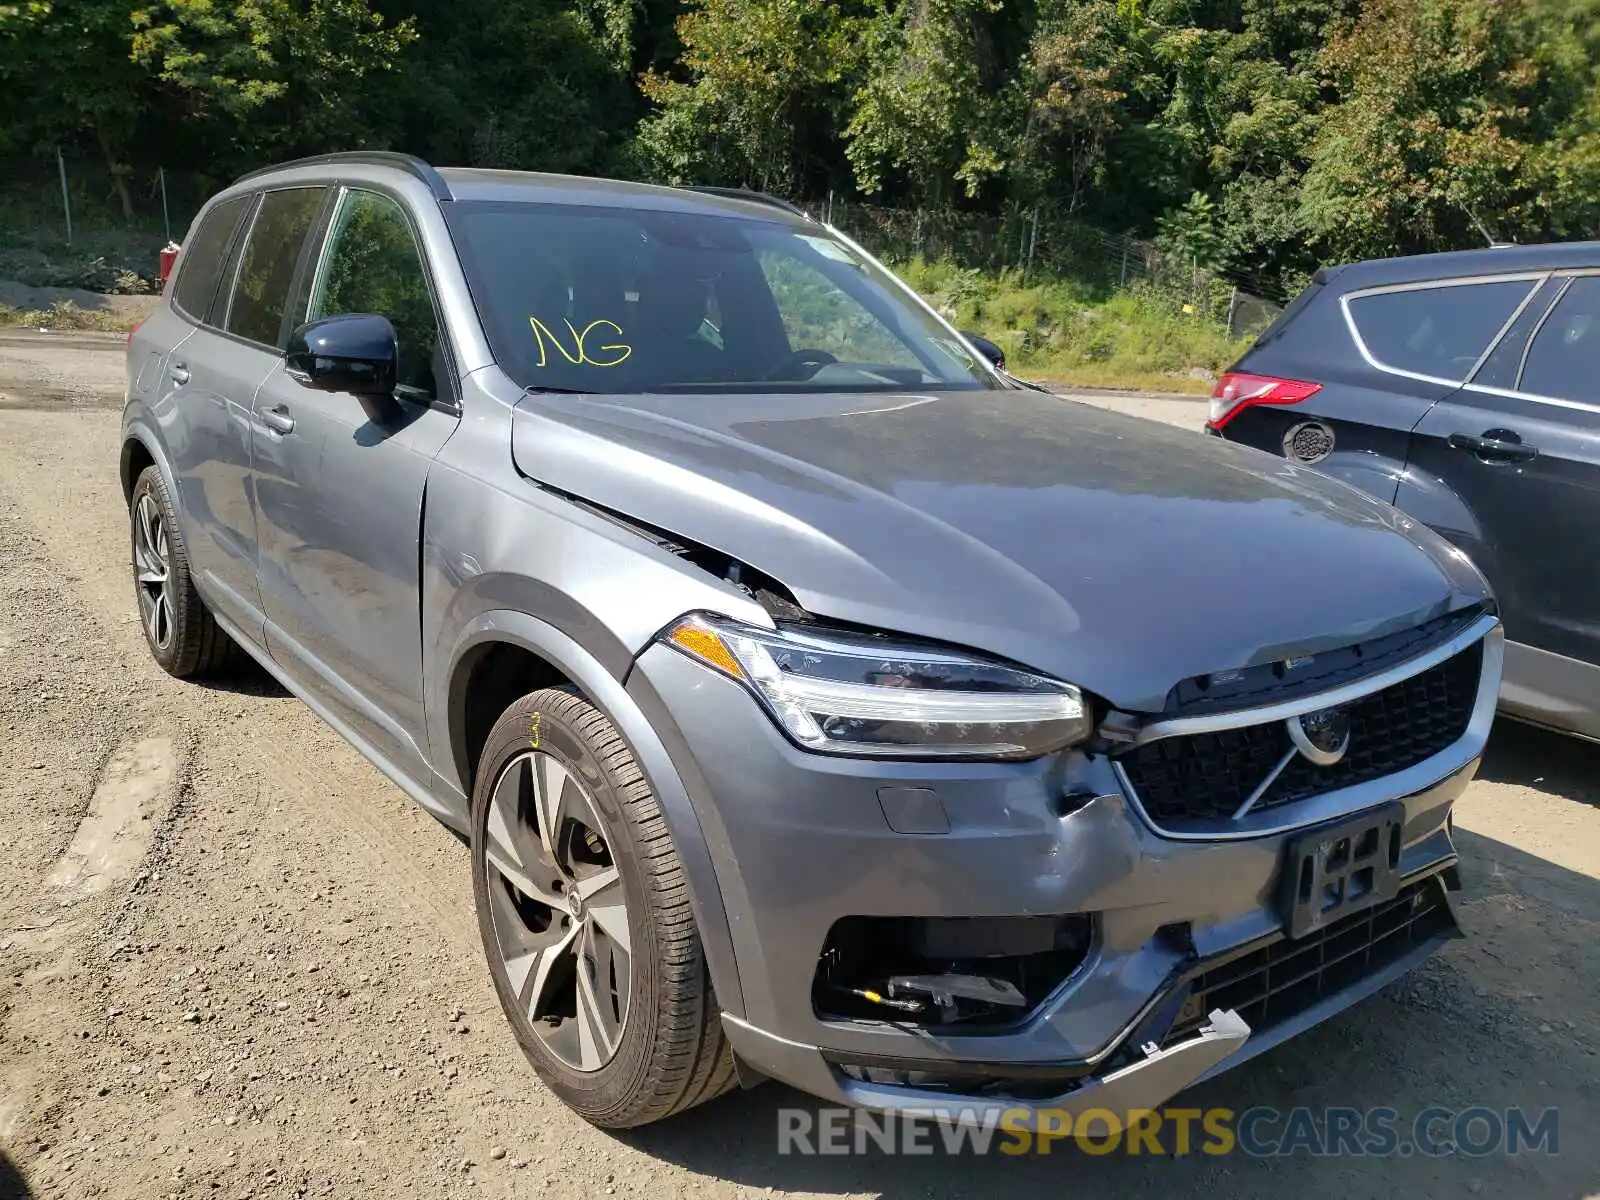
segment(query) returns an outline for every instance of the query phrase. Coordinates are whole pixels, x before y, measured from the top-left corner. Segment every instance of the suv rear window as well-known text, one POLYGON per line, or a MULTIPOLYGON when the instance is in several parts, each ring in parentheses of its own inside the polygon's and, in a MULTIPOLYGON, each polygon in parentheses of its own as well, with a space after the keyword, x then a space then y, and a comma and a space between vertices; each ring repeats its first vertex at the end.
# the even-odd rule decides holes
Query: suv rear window
POLYGON ((173 302, 181 311, 199 322, 207 320, 221 274, 230 239, 251 198, 247 196, 239 196, 221 202, 208 211, 182 248, 173 289, 173 302))
POLYGON ((1363 343, 1380 366, 1454 382, 1462 382, 1534 286, 1536 281, 1520 280, 1433 287, 1349 297, 1347 305, 1363 343))

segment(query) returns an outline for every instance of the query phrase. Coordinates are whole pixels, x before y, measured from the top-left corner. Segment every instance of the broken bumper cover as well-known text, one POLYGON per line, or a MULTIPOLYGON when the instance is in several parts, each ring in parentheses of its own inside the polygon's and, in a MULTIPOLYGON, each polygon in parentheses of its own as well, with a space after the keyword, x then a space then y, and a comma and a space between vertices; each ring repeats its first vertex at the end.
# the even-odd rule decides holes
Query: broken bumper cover
POLYGON ((936 1118, 963 1124, 981 1124, 1010 1113, 1009 1126, 1016 1129, 1039 1128, 1042 1114, 1067 1114, 1075 1119, 1092 1110, 1105 1110, 1116 1120, 1127 1113, 1155 1108, 1222 1065, 1244 1048, 1252 1032, 1238 1013, 1218 1011, 1196 1035, 1166 1049, 1153 1049, 1138 1062, 1083 1081, 1068 1093, 1045 1099, 967 1095, 852 1079, 831 1065, 817 1048, 788 1043, 776 1046, 771 1038, 732 1018, 724 1018, 726 1031, 742 1063, 764 1063, 763 1070, 813 1094, 856 1107, 913 1117, 936 1118))
POLYGON ((1429 877, 1414 886, 1436 890, 1437 918, 1423 937, 1338 990, 1255 1032, 1235 1008, 1214 1009, 1197 1028, 1174 1019, 1174 1013, 1190 998, 1207 974, 1244 965, 1250 957, 1297 946, 1285 938, 1264 947, 1220 955, 1221 962, 1200 962, 1153 1001, 1146 1016, 1096 1066, 1065 1064, 993 1065, 947 1060, 877 1060, 865 1071, 847 1066, 838 1053, 776 1037, 726 1015, 723 1024, 744 1073, 777 1078, 822 1099, 870 1110, 977 1125, 1006 1117, 1010 1130, 1060 1130, 1067 1116, 1075 1129, 1081 1116, 1094 1111, 1097 1119, 1081 1131, 1098 1136, 1110 1128, 1121 1128, 1138 1112, 1158 1108, 1185 1089, 1241 1064, 1369 997, 1420 964, 1459 933, 1440 877, 1429 877), (918 1079, 956 1073, 970 1081, 962 1085, 920 1086, 918 1079), (1068 1087, 1056 1094, 1040 1095, 1042 1080, 1069 1078, 1068 1087), (886 1081, 897 1074, 907 1082, 886 1081))
MULTIPOLYGON (((1448 822, 1451 806, 1474 775, 1494 711, 1499 659, 1488 654, 1467 735, 1418 767, 1316 796, 1277 824, 1230 836, 1165 834, 1147 820, 1106 756, 1075 751, 1024 762, 890 762, 813 754, 794 747, 738 686, 669 648, 654 646, 639 657, 626 685, 672 756, 715 866, 715 890, 728 916, 723 973, 714 979, 728 1035, 747 1075, 773 1077, 834 1103, 895 1111, 1027 1109, 1159 1105, 1196 1080, 1233 1066, 1369 994, 1423 959, 1455 925, 1447 913, 1424 922, 1409 909, 1381 909, 1402 931, 1378 925, 1379 903, 1409 901, 1458 862, 1448 822), (915 1019, 842 1007, 838 994, 885 993, 875 976, 854 973, 847 951, 888 978, 963 954, 912 954, 908 965, 843 932, 866 922, 1012 921, 1020 916, 1092 920, 1088 947, 1011 1022, 915 1019), (1383 885, 1344 927, 1345 903, 1311 922, 1289 918, 1286 862, 1305 859, 1312 831, 1364 846, 1348 826, 1381 821, 1397 838, 1383 885), (911 816, 893 804, 909 794, 924 802, 911 816), (1258 996, 1237 985, 1240 970, 1262 985, 1258 996), (1278 1001, 1286 977, 1296 994, 1278 1001)), ((986 974, 980 954, 962 970, 986 974)))

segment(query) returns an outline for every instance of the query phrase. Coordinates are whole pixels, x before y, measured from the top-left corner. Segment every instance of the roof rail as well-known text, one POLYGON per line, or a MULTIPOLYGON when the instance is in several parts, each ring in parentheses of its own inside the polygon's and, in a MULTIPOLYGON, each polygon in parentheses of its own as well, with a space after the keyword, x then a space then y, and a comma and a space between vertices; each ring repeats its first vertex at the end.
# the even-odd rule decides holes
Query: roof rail
POLYGON ((815 220, 803 208, 792 202, 765 192, 742 188, 690 185, 681 189, 705 194, 741 200, 776 207, 810 221, 815 220))
POLYGON ((402 170, 425 183, 439 201, 454 199, 447 182, 433 166, 413 155, 387 151, 351 151, 320 154, 296 159, 260 168, 241 176, 236 182, 243 182, 272 172, 300 167, 338 165, 342 164, 384 166, 402 170))

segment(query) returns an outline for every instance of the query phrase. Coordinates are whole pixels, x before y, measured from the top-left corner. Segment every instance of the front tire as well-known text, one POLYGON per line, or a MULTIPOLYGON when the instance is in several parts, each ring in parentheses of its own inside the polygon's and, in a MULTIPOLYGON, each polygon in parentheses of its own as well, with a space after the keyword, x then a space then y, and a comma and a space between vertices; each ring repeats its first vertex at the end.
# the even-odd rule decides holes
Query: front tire
POLYGON ((497 994, 521 1046, 540 1078, 567 1105, 596 1126, 632 1128, 666 1118, 729 1090, 735 1077, 679 862, 658 803, 616 727, 584 698, 557 688, 523 696, 502 715, 488 736, 478 769, 471 808, 472 874, 480 928, 497 994))
POLYGON ((187 552, 170 494, 157 467, 149 466, 139 475, 131 495, 130 512, 133 574, 141 624, 152 655, 162 668, 177 678, 189 678, 218 672, 233 660, 235 646, 219 626, 194 587, 187 552))

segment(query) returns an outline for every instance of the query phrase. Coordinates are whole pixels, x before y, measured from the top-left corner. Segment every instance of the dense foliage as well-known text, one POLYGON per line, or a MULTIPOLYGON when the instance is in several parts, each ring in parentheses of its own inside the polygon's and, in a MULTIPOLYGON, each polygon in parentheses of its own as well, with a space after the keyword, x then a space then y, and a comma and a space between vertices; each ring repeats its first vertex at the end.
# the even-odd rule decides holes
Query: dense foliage
POLYGON ((1600 0, 657 0, 0 0, 0 160, 21 164, 64 145, 100 158, 127 206, 125 177, 155 163, 221 180, 262 162, 335 147, 395 147, 448 162, 757 186, 813 199, 833 193, 897 205, 1003 214, 1036 205, 1180 246, 1199 263, 1288 280, 1322 261, 1514 239, 1596 236, 1600 220, 1600 0))

